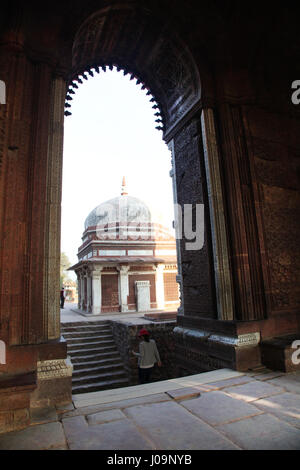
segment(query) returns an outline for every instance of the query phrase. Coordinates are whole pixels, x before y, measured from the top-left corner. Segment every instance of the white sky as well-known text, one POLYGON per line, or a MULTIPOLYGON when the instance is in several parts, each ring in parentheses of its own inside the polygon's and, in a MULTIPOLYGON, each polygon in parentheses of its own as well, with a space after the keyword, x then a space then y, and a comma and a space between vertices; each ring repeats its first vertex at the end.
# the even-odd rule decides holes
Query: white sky
POLYGON ((171 228, 171 224, 174 217, 172 183, 169 173, 171 166, 171 155, 162 138, 162 132, 155 129, 156 124, 154 114, 157 110, 152 110, 151 96, 146 96, 147 90, 141 90, 141 85, 136 85, 136 80, 130 81, 129 75, 124 77, 122 73, 115 70, 103 72, 83 81, 73 98, 71 111, 72 115, 65 118, 63 176, 62 215, 61 251, 65 252, 73 264, 77 262, 77 250, 80 245, 86 217, 97 205, 120 194, 123 174, 125 176, 129 195, 140 198, 157 214, 161 213, 162 219, 167 227, 171 228))

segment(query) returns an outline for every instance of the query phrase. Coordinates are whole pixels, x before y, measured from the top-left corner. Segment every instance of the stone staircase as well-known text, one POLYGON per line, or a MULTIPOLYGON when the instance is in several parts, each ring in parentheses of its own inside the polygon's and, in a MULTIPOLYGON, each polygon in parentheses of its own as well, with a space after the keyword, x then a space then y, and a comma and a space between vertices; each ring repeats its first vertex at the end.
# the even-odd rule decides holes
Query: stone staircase
POLYGON ((72 394, 85 393, 115 388, 128 386, 129 382, 119 353, 116 347, 109 322, 103 321, 91 322, 61 323, 61 329, 62 335, 65 339, 67 343, 67 351, 73 365, 72 390, 72 394))

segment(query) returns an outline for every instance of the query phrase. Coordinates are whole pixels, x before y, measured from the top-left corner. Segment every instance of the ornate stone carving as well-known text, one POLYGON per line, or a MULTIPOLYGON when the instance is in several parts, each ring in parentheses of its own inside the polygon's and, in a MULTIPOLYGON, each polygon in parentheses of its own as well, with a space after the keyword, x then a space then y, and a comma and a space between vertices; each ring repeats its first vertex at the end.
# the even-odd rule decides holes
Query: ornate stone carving
MULTIPOLYGON (((150 89, 157 103, 153 106, 159 109, 159 129, 169 130, 200 100, 201 91, 200 80, 198 70, 187 47, 176 37, 173 31, 166 31, 162 34, 150 27, 153 20, 147 11, 141 8, 137 11, 128 6, 119 5, 111 9, 104 9, 90 16, 82 25, 76 35, 73 46, 72 63, 72 76, 70 82, 86 72, 93 74, 90 69, 113 64, 120 68, 124 68, 128 72, 143 82, 143 87, 150 89), (149 36, 147 44, 141 43, 142 51, 137 47, 138 37, 142 37, 146 30, 149 36), (122 24, 127 33, 122 35, 122 29, 115 28, 116 23, 122 24)), ((70 107, 69 101, 65 106, 70 107)))
POLYGON ((255 209, 255 199, 254 192, 255 178, 253 173, 252 162, 250 161, 245 133, 244 117, 242 108, 237 105, 227 105, 223 121, 224 142, 227 158, 222 161, 226 174, 226 194, 230 217, 228 227, 230 231, 232 242, 232 248, 233 280, 236 291, 236 303, 235 308, 236 319, 243 320, 255 320, 264 319, 266 315, 266 302, 264 291, 261 254, 259 240, 258 224, 255 209))
POLYGON ((225 220, 225 210, 223 200, 223 193, 222 189, 218 150, 215 127, 213 109, 203 109, 201 116, 202 133, 203 141, 206 176, 210 214, 214 263, 214 268, 216 287, 216 291, 218 314, 219 319, 226 320, 233 320, 234 316, 233 305, 233 290, 229 262, 227 235, 225 220))
POLYGON ((63 124, 64 120, 63 111, 63 99, 65 92, 65 83, 63 79, 59 78, 54 78, 52 84, 52 95, 49 127, 48 150, 47 175, 47 189, 45 239, 44 289, 45 334, 48 339, 57 339, 60 335, 60 315, 59 300, 60 282, 59 278, 60 260, 60 236, 61 214, 61 196, 62 174, 63 131, 63 124))
POLYGON ((49 380, 54 378, 71 377, 72 375, 73 367, 69 359, 57 359, 59 360, 54 360, 38 361, 37 366, 37 376, 38 380, 49 380))

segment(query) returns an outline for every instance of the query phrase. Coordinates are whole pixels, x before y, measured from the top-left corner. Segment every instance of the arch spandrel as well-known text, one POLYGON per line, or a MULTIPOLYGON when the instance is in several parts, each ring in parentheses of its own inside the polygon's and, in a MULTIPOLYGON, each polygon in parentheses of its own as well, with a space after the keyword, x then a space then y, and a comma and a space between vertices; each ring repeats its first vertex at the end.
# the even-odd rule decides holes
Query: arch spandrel
POLYGON ((162 127, 165 132, 174 127, 187 112, 200 101, 201 93, 200 79, 198 70, 187 47, 183 44, 173 31, 168 28, 160 26, 156 20, 147 11, 137 10, 124 5, 117 7, 104 9, 93 14, 81 25, 74 39, 72 54, 72 71, 70 82, 79 75, 92 69, 97 66, 114 65, 137 78, 151 92, 158 104, 162 115, 162 127))

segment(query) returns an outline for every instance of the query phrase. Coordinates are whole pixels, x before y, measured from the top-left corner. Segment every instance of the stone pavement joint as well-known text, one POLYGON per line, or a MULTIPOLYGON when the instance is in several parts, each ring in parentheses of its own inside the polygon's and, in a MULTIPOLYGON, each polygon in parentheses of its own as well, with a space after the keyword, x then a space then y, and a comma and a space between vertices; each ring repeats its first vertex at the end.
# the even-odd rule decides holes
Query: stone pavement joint
MULTIPOLYGON (((252 449, 267 450, 300 449, 300 372, 281 375, 264 380, 255 377, 258 372, 240 373, 226 368, 187 377, 83 395, 74 395, 72 404, 46 410, 31 409, 32 425, 23 430, 0 435, 0 450, 30 449, 35 450, 49 449, 80 450, 202 450, 252 449)), ((271 371, 261 371, 261 374, 269 375, 271 371)))

